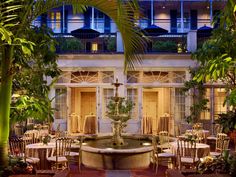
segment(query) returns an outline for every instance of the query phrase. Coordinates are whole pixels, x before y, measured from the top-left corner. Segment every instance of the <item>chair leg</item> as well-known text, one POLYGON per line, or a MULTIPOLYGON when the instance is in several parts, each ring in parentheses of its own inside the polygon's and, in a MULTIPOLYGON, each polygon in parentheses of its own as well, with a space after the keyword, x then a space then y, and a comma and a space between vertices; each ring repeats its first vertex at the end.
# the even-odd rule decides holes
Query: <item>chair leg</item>
POLYGON ((81 171, 81 162, 80 157, 79 155, 78 162, 78 169, 80 173, 81 171))
POLYGON ((158 160, 157 158, 156 163, 155 174, 157 174, 158 168, 158 164, 159 166, 158 161, 158 160))

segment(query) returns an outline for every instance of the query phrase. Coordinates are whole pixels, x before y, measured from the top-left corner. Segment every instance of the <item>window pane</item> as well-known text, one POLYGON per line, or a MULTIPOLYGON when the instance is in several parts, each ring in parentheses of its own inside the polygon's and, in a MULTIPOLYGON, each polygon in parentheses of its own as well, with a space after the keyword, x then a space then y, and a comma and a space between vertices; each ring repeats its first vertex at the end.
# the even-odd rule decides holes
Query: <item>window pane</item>
POLYGON ((103 91, 103 107, 102 105, 103 109, 103 116, 101 117, 105 118, 108 118, 106 114, 107 114, 107 105, 108 105, 110 100, 113 95, 114 97, 114 92, 112 88, 104 88, 103 91))
POLYGON ((66 89, 62 88, 60 89, 56 89, 55 105, 55 110, 56 108, 55 115, 55 119, 66 119, 67 117, 67 101, 66 103, 67 98, 67 94, 66 89))
POLYGON ((127 88, 127 99, 132 101, 134 104, 134 106, 131 112, 131 118, 136 119, 138 118, 138 91, 137 89, 133 89, 129 88, 128 90, 127 88))

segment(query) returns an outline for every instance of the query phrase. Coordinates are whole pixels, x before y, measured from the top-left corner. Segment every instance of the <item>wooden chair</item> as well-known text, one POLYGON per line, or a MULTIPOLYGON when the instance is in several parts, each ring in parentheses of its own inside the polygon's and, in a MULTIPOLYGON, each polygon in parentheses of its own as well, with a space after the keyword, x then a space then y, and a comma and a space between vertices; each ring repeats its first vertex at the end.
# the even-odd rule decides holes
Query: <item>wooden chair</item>
POLYGON ((39 134, 38 130, 29 130, 25 132, 23 136, 23 139, 26 145, 31 144, 37 143, 40 142, 39 135, 39 134))
POLYGON ((219 124, 214 124, 214 134, 212 134, 212 135, 207 137, 207 140, 212 140, 216 141, 217 137, 218 132, 219 133, 222 133, 223 129, 223 126, 219 124))
POLYGON ((57 170, 69 168, 68 161, 68 157, 70 153, 72 139, 64 137, 56 139, 56 147, 54 151, 52 152, 52 156, 47 158, 47 159, 51 164, 51 168, 53 169, 57 169, 57 170))
POLYGON ((169 133, 166 131, 160 131, 158 135, 159 139, 159 143, 158 148, 162 149, 161 150, 161 152, 170 152, 169 150, 170 146, 169 139, 170 141, 169 133))
POLYGON ((25 145, 26 145, 23 139, 17 138, 10 138, 9 141, 9 152, 10 156, 17 158, 21 158, 24 162, 27 162, 31 164, 32 164, 36 169, 40 160, 39 158, 27 156, 29 155, 25 153, 25 145))
POLYGON ((153 163, 153 168, 155 168, 155 172, 157 173, 159 164, 159 161, 163 162, 164 161, 168 163, 169 161, 170 160, 171 160, 171 164, 175 165, 175 159, 176 159, 175 155, 170 152, 163 152, 162 150, 160 153, 158 147, 157 142, 157 138, 159 138, 155 135, 153 135, 153 141, 152 139, 153 149, 153 153, 152 157, 153 163))
POLYGON ((228 136, 226 136, 228 135, 223 133, 219 133, 217 134, 216 143, 216 147, 214 152, 210 152, 211 157, 212 156, 216 156, 214 157, 220 156, 223 151, 227 149, 228 149, 229 145, 229 140, 230 140, 228 136))
POLYGON ((177 154, 179 169, 182 170, 182 166, 189 167, 194 167, 197 163, 199 160, 199 158, 197 156, 196 141, 190 141, 186 139, 178 139, 177 142, 178 147, 177 148, 177 154))
POLYGON ((84 137, 83 136, 79 137, 79 146, 76 148, 80 150, 77 152, 72 151, 72 148, 69 153, 68 158, 69 163, 72 162, 76 162, 78 165, 78 169, 80 173, 81 169, 81 153, 82 155, 81 150, 82 144, 84 140, 84 137))

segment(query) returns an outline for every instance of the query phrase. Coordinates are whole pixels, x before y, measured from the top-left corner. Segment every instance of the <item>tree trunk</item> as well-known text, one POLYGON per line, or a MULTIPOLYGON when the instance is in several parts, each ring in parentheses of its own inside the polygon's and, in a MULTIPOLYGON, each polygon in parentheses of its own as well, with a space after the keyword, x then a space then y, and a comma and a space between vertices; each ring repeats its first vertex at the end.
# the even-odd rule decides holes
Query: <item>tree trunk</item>
POLYGON ((10 117, 9 119, 10 113, 11 94, 12 88, 12 80, 13 76, 11 70, 11 66, 13 54, 13 46, 4 46, 2 51, 1 73, 0 97, 0 168, 6 167, 8 164, 8 147, 9 129, 10 117))

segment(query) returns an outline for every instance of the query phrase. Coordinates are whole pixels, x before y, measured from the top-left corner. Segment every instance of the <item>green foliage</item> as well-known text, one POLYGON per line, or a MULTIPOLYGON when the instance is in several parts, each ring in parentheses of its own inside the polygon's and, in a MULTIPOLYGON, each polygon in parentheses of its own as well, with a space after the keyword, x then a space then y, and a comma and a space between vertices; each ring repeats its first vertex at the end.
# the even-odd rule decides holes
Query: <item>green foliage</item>
POLYGON ((220 123, 218 124, 222 125, 223 129, 223 132, 227 133, 236 129, 236 112, 234 111, 229 111, 226 113, 219 114, 219 118, 216 121, 216 123, 220 123))
POLYGON ((35 175, 36 173, 36 172, 33 166, 25 162, 23 162, 21 158, 10 157, 9 155, 8 160, 9 162, 8 167, 5 168, 1 171, 0 169, 0 176, 3 177, 8 177, 14 175, 12 176, 17 175, 35 175))
POLYGON ((193 55, 193 59, 195 59, 199 64, 197 71, 193 79, 198 82, 222 82, 226 87, 226 91, 229 93, 227 97, 225 102, 228 101, 231 106, 235 109, 236 107, 236 95, 234 90, 236 89, 236 69, 235 65, 236 61, 236 15, 234 10, 236 3, 234 0, 229 0, 226 4, 225 8, 219 16, 220 20, 220 28, 213 31, 213 36, 202 45, 202 48, 198 49, 196 53, 193 55))
MULTIPOLYGON (((204 99, 205 94, 205 90, 204 86, 202 82, 197 82, 197 81, 192 79, 192 80, 187 81, 184 83, 184 87, 182 90, 186 95, 190 94, 191 95, 193 99, 193 103, 190 107, 190 115, 186 117, 185 118, 188 124, 189 123, 195 123, 199 121, 200 117, 202 111, 208 111, 209 109, 207 106, 207 104, 209 100, 205 98, 204 99)), ((191 72, 192 78, 195 76, 197 70, 191 69, 190 74, 191 72)))
POLYGON ((107 47, 108 51, 116 51, 116 39, 114 38, 109 38, 107 43, 107 47))
POLYGON ((58 38, 57 39, 57 43, 58 41, 57 47, 59 51, 67 53, 76 51, 84 51, 84 46, 82 42, 78 39, 73 37, 74 38, 70 38, 60 37, 58 38))
POLYGON ((154 51, 163 52, 177 52, 177 46, 176 42, 172 41, 155 41, 153 44, 152 50, 153 49, 154 51))
POLYGON ((45 77, 50 77, 54 80, 56 80, 60 73, 60 71, 57 66, 57 56, 55 53, 55 47, 56 41, 51 37, 53 32, 49 29, 43 26, 44 27, 35 27, 28 30, 27 38, 37 44, 34 49, 30 58, 25 55, 20 49, 15 51, 14 69, 18 70, 18 74, 14 75, 13 82, 13 93, 20 94, 20 97, 16 98, 15 99, 11 106, 11 112, 10 116, 12 122, 25 121, 29 118, 33 118, 42 121, 44 120, 52 122, 53 118, 53 112, 54 110, 51 106, 51 101, 48 97, 49 92, 52 85, 54 81, 50 84, 48 84, 45 77))
MULTIPOLYGON (((131 112, 135 104, 130 100, 124 99, 126 98, 121 98, 120 102, 118 104, 118 113, 121 115, 127 115, 127 120, 124 120, 125 123, 128 119, 132 118, 131 117, 131 112)), ((109 116, 110 115, 116 115, 116 106, 115 101, 111 99, 108 104, 107 107, 108 111, 107 112, 108 118, 109 116)))
POLYGON ((43 99, 32 97, 30 97, 26 95, 20 95, 20 97, 16 98, 13 100, 11 110, 11 121, 14 122, 21 122, 25 121, 29 118, 32 118, 40 120, 50 119, 51 122, 53 119, 53 110, 51 107, 51 103, 49 99, 43 99))
POLYGON ((231 154, 230 155, 229 150, 224 150, 226 151, 223 151, 222 155, 218 157, 214 157, 208 156, 204 157, 202 161, 199 161, 201 162, 197 164, 197 172, 201 174, 216 173, 221 173, 228 174, 233 177, 236 175, 236 155, 235 153, 231 154))

